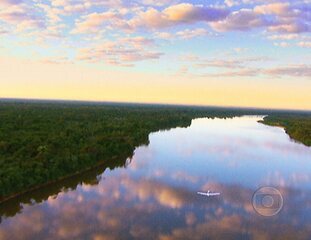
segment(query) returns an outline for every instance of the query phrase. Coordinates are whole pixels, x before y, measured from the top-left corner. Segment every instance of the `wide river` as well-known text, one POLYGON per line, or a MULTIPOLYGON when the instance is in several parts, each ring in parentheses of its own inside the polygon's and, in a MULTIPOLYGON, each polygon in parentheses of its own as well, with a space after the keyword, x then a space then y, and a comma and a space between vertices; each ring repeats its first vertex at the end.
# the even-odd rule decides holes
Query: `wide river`
POLYGON ((9 203, 1 208, 0 239, 145 239, 244 239, 310 239, 311 233, 311 148, 291 140, 282 128, 266 126, 257 122, 262 116, 246 116, 229 119, 195 119, 189 128, 178 128, 149 134, 149 146, 141 146, 136 149, 133 157, 124 161, 124 166, 112 169, 105 168, 73 180, 69 183, 60 183, 27 196, 9 203), (273 204, 258 201, 262 208, 280 207, 280 211, 273 216, 263 216, 254 210, 253 201, 254 193, 261 187, 273 187, 281 193, 281 197, 277 195, 272 195, 273 204), (220 193, 218 196, 206 196, 197 194, 198 191, 220 193))

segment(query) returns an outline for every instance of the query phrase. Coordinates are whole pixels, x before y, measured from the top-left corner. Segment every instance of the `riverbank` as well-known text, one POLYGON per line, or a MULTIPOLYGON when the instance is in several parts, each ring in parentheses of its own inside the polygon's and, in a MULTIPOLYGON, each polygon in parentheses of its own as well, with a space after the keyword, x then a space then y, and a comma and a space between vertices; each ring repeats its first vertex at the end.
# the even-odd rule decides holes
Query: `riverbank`
POLYGON ((280 127, 284 128, 285 132, 294 140, 299 142, 302 143, 307 146, 311 146, 311 116, 309 115, 271 115, 264 117, 263 121, 258 121, 266 125, 280 127))

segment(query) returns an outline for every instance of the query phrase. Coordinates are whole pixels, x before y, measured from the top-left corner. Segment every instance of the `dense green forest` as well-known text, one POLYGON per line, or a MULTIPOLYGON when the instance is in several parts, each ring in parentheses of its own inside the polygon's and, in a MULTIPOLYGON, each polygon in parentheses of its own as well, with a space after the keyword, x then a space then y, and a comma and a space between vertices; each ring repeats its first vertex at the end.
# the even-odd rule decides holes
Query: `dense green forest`
POLYGON ((193 118, 202 117, 230 117, 248 114, 268 114, 276 117, 264 119, 266 124, 278 123, 285 127, 292 137, 310 145, 310 114, 302 115, 293 114, 288 116, 278 112, 240 109, 174 106, 119 104, 104 104, 69 102, 21 102, 2 101, 0 105, 0 202, 9 196, 87 169, 114 159, 125 159, 133 154, 135 147, 144 144, 148 144, 148 136, 150 132, 177 127, 185 127, 190 125, 193 118))
POLYGON ((284 128, 286 132, 291 138, 303 143, 308 146, 311 146, 311 119, 310 115, 306 114, 297 114, 293 115, 285 114, 278 114, 276 115, 270 115, 264 118, 264 120, 260 122, 272 126, 279 126, 284 128))

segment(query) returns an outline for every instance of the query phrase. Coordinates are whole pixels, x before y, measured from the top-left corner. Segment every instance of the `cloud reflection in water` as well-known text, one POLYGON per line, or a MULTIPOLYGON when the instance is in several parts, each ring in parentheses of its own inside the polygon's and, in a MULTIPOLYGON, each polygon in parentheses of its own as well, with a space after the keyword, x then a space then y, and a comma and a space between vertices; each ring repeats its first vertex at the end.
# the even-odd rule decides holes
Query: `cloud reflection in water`
POLYGON ((175 239, 243 239, 307 239, 311 234, 311 188, 310 184, 311 168, 305 164, 311 161, 311 149, 287 140, 284 132, 258 124, 255 118, 249 119, 245 117, 232 120, 205 119, 193 121, 192 127, 184 129, 176 129, 150 135, 150 146, 137 149, 130 165, 126 168, 105 172, 97 184, 85 183, 78 185, 75 189, 63 192, 40 203, 31 205, 24 203, 22 211, 13 217, 4 218, 0 226, 0 239, 152 239, 170 240, 175 239), (270 184, 277 187, 283 195, 284 207, 278 215, 270 218, 265 218, 256 214, 251 205, 252 194, 263 184, 270 184), (215 190, 222 194, 218 197, 209 198, 195 194, 199 190, 215 190), (285 155, 279 155, 282 148, 287 148, 285 155), (252 137, 253 131, 259 132, 259 137, 252 137), (229 121, 236 121, 231 126, 229 121), (200 128, 200 134, 195 133, 200 128), (246 138, 253 138, 248 142, 246 138), (225 130, 221 131, 222 125, 225 130), (230 132, 231 127, 234 133, 230 132))

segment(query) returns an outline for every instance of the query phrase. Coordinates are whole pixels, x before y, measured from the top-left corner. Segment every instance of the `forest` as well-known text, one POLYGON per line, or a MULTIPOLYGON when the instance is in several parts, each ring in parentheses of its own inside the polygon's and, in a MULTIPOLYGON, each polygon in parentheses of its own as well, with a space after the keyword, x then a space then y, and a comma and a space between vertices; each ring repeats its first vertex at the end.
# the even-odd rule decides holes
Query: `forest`
POLYGON ((311 119, 310 115, 306 114, 296 114, 292 115, 288 114, 283 114, 273 115, 273 114, 263 118, 265 119, 261 122, 267 125, 283 127, 288 135, 293 139, 302 143, 308 146, 311 146, 311 119))
POLYGON ((66 102, 32 101, 0 101, 0 202, 5 200, 10 196, 21 193, 33 188, 71 175, 110 161, 114 159, 125 159, 132 156, 135 148, 143 144, 148 144, 149 133, 176 127, 186 127, 190 125, 192 119, 200 117, 223 118, 252 114, 269 116, 264 119, 264 124, 283 126, 291 137, 310 146, 311 140, 311 113, 290 112, 252 109, 202 107, 157 105, 129 104, 66 102))

